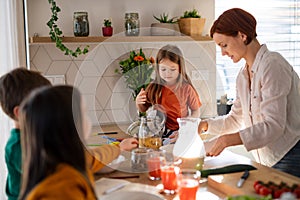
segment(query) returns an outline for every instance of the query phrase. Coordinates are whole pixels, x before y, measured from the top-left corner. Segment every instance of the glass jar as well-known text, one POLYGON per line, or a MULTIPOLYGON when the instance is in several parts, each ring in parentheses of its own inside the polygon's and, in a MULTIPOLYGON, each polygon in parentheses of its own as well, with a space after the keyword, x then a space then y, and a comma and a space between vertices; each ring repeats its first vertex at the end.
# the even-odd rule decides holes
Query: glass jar
POLYGON ((125 35, 128 36, 138 36, 139 34, 139 29, 140 25, 139 18, 139 14, 137 13, 126 13, 125 16, 125 35))
POLYGON ((160 129, 157 129, 155 122, 155 120, 149 118, 143 117, 141 117, 141 122, 140 124, 138 136, 139 140, 139 148, 148 148, 158 150, 162 145, 162 141, 160 129))
POLYGON ((88 36, 89 34, 89 30, 88 13, 86 12, 74 12, 73 20, 74 28, 73 26, 74 35, 77 36, 88 36))

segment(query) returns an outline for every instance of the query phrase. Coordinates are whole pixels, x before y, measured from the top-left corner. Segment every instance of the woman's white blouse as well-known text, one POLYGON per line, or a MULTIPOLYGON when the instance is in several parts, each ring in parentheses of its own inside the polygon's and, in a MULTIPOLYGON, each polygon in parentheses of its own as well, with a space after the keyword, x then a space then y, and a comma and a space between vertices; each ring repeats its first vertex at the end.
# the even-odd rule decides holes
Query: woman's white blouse
POLYGON ((252 152, 257 162, 268 166, 272 166, 278 162, 300 139, 300 86, 299 77, 292 67, 279 53, 271 52, 267 49, 266 45, 262 45, 256 56, 254 63, 252 67, 253 77, 249 88, 249 79, 246 66, 241 69, 237 77, 236 83, 237 95, 231 110, 228 115, 208 120, 208 132, 213 133, 221 134, 239 132, 243 143, 248 151, 253 150, 252 152))

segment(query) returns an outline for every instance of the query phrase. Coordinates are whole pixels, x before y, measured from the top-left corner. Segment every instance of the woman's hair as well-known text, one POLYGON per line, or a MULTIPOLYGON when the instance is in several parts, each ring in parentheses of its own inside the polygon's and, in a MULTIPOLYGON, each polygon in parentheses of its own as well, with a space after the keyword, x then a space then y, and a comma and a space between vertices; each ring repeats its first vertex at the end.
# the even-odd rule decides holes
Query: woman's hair
POLYGON ((193 86, 191 81, 186 72, 185 63, 182 52, 181 51, 177 46, 171 45, 166 45, 159 50, 157 54, 156 60, 155 71, 155 77, 154 81, 152 81, 146 89, 148 98, 151 104, 157 104, 160 97, 161 97, 161 93, 163 86, 165 82, 161 77, 159 73, 159 65, 162 60, 167 59, 179 65, 179 75, 177 79, 177 84, 176 89, 180 88, 181 87, 183 83, 185 83, 189 84, 195 89, 193 86))
POLYGON ((247 45, 254 39, 255 39, 257 35, 256 30, 256 24, 257 24, 256 20, 253 15, 239 8, 233 8, 226 11, 222 14, 219 17, 214 23, 210 30, 210 35, 212 38, 214 33, 218 33, 234 37, 238 35, 238 32, 241 32, 247 35, 247 39, 245 43, 247 45))
POLYGON ((82 119, 81 96, 78 90, 70 86, 55 86, 53 87, 44 87, 34 90, 21 105, 20 110, 21 142, 22 144, 23 172, 21 194, 21 199, 25 199, 27 194, 40 182, 45 178, 54 172, 58 164, 63 163, 70 165, 87 177, 86 170, 84 145, 81 139, 83 136, 82 119))

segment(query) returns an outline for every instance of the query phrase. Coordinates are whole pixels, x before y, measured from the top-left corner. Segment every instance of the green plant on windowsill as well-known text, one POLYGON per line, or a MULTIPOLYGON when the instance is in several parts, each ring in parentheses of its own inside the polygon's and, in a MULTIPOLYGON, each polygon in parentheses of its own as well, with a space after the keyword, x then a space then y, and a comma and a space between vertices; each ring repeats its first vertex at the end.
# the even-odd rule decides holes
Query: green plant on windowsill
POLYGON ((179 17, 182 18, 201 18, 201 17, 196 9, 192 9, 194 10, 186 11, 184 12, 183 16, 179 17))
POLYGON ((111 27, 112 23, 110 19, 104 19, 104 23, 103 23, 105 27, 111 27))
POLYGON ((153 15, 154 18, 161 23, 169 23, 174 24, 172 23, 177 23, 178 19, 177 21, 177 17, 174 17, 169 19, 169 18, 168 14, 162 13, 164 14, 159 15, 161 16, 159 17, 153 15))
POLYGON ((62 41, 62 31, 61 31, 56 23, 58 19, 58 14, 61 10, 56 4, 55 0, 48 0, 48 1, 51 6, 51 12, 52 14, 50 19, 47 23, 47 25, 50 29, 49 34, 51 39, 56 43, 56 47, 62 51, 65 52, 65 55, 70 55, 74 57, 78 57, 78 55, 85 54, 89 51, 88 50, 89 46, 88 45, 82 49, 79 47, 77 47, 75 51, 72 50, 65 46, 62 41))

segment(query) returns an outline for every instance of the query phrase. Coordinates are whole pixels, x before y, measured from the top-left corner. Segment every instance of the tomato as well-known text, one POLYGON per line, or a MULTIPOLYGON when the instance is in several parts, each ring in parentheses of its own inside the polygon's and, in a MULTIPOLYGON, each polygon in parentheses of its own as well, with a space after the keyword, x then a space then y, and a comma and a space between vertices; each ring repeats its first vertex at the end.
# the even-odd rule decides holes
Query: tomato
POLYGON ((259 190, 259 194, 265 196, 270 195, 268 194, 272 194, 272 192, 268 187, 264 186, 262 186, 259 190))
POLYGON ((258 180, 254 182, 253 187, 256 188, 254 187, 258 184, 263 184, 261 183, 263 182, 258 180))
POLYGON ((295 194, 297 198, 300 198, 300 187, 298 187, 293 190, 293 194, 295 194))
POLYGON ((256 184, 254 188, 257 194, 259 194, 259 191, 261 187, 265 187, 260 183, 259 183, 257 184, 256 184))
POLYGON ((280 189, 274 191, 272 196, 274 197, 272 198, 281 198, 279 197, 283 194, 282 193, 286 192, 284 190, 280 189))

